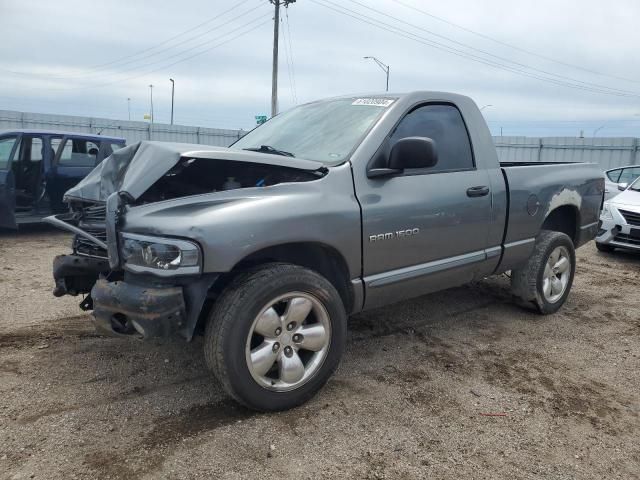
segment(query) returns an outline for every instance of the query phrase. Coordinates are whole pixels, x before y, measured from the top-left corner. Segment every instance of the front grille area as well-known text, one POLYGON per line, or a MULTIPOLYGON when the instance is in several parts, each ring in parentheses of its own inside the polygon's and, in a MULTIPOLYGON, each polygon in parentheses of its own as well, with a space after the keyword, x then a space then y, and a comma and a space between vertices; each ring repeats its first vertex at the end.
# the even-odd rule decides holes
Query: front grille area
MULTIPOLYGON (((100 240, 106 243, 106 205, 101 203, 99 204, 91 203, 93 204, 86 204, 77 210, 80 214, 78 223, 78 227, 88 233, 100 240)), ((84 237, 76 235, 73 242, 74 251, 78 254, 104 258, 108 257, 107 251, 84 237)))
POLYGON ((101 223, 103 226, 106 218, 106 205, 101 203, 99 204, 90 204, 82 209, 82 221, 86 223, 101 223))
POLYGON ((635 226, 640 226, 640 213, 632 212, 626 210, 618 209, 621 215, 624 217, 627 224, 635 226))
POLYGON ((630 235, 619 233, 614 237, 614 241, 640 247, 640 238, 635 238, 630 236, 630 235))

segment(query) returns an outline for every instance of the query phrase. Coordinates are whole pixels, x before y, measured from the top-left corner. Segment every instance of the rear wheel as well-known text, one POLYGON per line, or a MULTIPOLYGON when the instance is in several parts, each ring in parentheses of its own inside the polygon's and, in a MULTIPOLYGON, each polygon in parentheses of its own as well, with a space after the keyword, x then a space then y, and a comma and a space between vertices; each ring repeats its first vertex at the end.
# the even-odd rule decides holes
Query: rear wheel
POLYGON ((216 302, 205 331, 205 357, 208 365, 230 395, 249 408, 264 411, 284 410, 305 402, 321 388, 338 366, 344 347, 346 332, 346 315, 340 296, 331 283, 317 273, 297 266, 285 264, 269 264, 239 276, 231 283, 216 302))
POLYGON ((609 253, 614 251, 614 247, 610 245, 597 242, 596 243, 595 241, 597 250, 601 252, 605 252, 609 253))
POLYGON ((543 230, 538 237, 532 255, 524 266, 512 272, 512 292, 521 301, 536 308, 541 314, 548 314, 556 312, 564 303, 570 292, 575 272, 575 251, 573 243, 567 235, 559 232, 543 230))

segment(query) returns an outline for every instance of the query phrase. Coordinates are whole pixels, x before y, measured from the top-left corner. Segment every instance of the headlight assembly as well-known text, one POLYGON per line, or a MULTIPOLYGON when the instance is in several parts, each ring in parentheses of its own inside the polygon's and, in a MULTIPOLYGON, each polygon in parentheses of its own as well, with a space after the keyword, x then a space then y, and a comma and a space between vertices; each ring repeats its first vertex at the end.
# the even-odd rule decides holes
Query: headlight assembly
POLYGON ((608 202, 604 202, 601 214, 601 219, 606 220, 613 220, 613 217, 611 212, 611 208, 608 202))
POLYGON ((191 241, 125 233, 120 234, 122 257, 125 269, 134 272, 145 272, 163 276, 198 274, 201 270, 201 255, 199 246, 191 241))

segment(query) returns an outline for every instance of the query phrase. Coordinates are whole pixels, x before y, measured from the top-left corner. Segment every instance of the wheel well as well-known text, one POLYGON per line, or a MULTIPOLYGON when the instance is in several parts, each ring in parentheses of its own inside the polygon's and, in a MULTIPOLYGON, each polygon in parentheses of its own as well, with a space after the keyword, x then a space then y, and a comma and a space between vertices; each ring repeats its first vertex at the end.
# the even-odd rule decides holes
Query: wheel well
POLYGON ((237 273, 265 263, 278 262, 288 263, 301 266, 313 270, 323 276, 332 283, 340 295, 347 313, 351 312, 354 301, 354 294, 350 279, 349 271, 344 257, 334 248, 320 243, 310 242, 302 242, 298 243, 290 243, 266 248, 253 253, 238 262, 230 272, 221 276, 215 283, 213 288, 214 294, 222 290, 237 273))
POLYGON ((580 224, 579 219, 579 211, 575 206, 569 205, 565 205, 555 209, 547 216, 542 225, 541 229, 546 230, 550 230, 565 233, 570 237, 575 245, 578 240, 578 229, 580 224))

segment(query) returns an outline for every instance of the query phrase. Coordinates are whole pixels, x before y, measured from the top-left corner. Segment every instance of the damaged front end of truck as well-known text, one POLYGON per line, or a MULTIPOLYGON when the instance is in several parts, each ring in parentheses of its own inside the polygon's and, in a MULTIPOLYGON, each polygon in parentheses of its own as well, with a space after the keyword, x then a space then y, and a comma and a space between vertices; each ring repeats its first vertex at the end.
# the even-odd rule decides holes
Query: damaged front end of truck
POLYGON ((316 162, 294 159, 279 155, 185 144, 140 142, 117 151, 94 169, 87 177, 64 195, 70 212, 46 218, 47 222, 74 234, 71 254, 57 256, 53 261, 54 296, 82 295, 81 309, 93 311, 92 317, 98 330, 109 335, 140 336, 144 338, 178 336, 191 340, 208 303, 215 299, 215 283, 225 273, 205 267, 206 243, 211 234, 201 225, 215 222, 216 210, 229 205, 246 205, 261 198, 260 192, 277 185, 317 180, 326 174, 326 169, 316 162))

